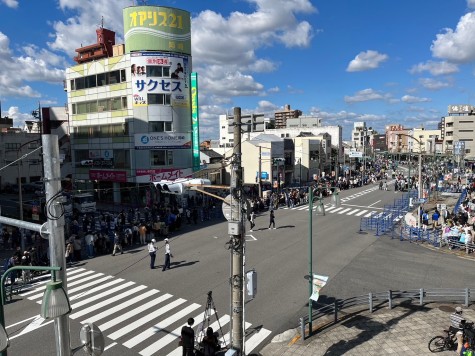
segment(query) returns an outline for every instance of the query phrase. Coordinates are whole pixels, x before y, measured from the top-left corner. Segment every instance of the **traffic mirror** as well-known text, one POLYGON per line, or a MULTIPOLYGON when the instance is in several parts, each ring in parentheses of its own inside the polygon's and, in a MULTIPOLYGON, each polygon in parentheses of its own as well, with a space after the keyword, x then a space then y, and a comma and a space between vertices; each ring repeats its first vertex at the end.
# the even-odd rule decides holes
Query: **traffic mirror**
POLYGON ((102 354, 104 350, 104 337, 100 329, 95 324, 91 323, 87 323, 81 328, 80 333, 80 339, 83 345, 83 349, 88 353, 88 355, 98 356, 102 354))

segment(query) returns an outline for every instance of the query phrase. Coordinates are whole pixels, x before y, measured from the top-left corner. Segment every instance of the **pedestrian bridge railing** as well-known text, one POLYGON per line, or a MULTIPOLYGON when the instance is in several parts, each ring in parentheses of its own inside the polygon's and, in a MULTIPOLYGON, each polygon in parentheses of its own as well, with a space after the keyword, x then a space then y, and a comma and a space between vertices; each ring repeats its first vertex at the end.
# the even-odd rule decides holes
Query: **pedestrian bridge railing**
POLYGON ((311 315, 313 327, 309 331, 309 315, 304 316, 299 319, 301 338, 305 339, 314 334, 324 330, 338 323, 347 317, 367 310, 371 313, 385 306, 391 309, 397 304, 408 301, 416 303, 421 306, 425 304, 433 302, 456 303, 462 303, 466 308, 475 302, 475 288, 454 289, 448 288, 437 288, 429 289, 419 288, 421 289, 403 290, 392 290, 376 293, 371 292, 367 294, 340 300, 336 299, 333 303, 327 304, 319 304, 314 308, 311 315))

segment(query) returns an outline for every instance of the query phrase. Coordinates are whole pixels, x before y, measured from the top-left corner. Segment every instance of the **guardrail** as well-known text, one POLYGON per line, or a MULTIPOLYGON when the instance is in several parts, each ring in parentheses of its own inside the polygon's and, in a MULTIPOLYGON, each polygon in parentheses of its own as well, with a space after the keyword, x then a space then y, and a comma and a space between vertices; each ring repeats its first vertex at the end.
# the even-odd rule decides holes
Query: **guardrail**
POLYGON ((341 300, 335 300, 332 304, 322 305, 314 309, 312 313, 312 322, 315 326, 315 322, 325 317, 332 317, 328 320, 322 321, 322 326, 314 330, 308 330, 309 315, 304 316, 299 319, 300 331, 303 341, 310 336, 336 324, 344 318, 347 314, 342 310, 362 306, 359 312, 367 310, 372 313, 386 304, 389 309, 392 309, 395 303, 409 300, 415 301, 421 306, 430 302, 442 302, 463 303, 466 308, 475 301, 475 288, 454 289, 446 288, 441 288, 427 289, 421 288, 410 290, 391 290, 384 292, 370 293, 341 300))

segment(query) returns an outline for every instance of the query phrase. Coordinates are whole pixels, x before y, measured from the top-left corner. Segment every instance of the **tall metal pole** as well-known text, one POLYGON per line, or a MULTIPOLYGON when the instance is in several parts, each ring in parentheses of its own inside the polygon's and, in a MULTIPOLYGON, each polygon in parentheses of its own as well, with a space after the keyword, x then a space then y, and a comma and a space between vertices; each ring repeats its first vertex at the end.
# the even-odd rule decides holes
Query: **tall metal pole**
POLYGON ((231 195, 237 199, 239 203, 239 220, 236 231, 232 236, 232 275, 231 279, 232 291, 232 311, 231 318, 232 330, 231 347, 239 352, 237 353, 241 356, 244 349, 243 338, 243 327, 244 323, 243 316, 243 278, 244 246, 243 242, 244 238, 243 210, 242 179, 241 144, 241 107, 234 107, 234 133, 233 170, 234 176, 231 183, 231 195))
POLYGON ((311 298, 313 290, 313 243, 312 239, 313 235, 313 187, 309 186, 308 190, 309 202, 309 237, 308 235, 309 243, 309 286, 309 291, 308 308, 309 330, 309 335, 311 335, 313 330, 312 315, 312 302, 311 298))
MULTIPOLYGON (((19 204, 20 212, 19 216, 21 221, 23 221, 24 216, 23 209, 23 203, 22 186, 21 177, 22 179, 20 164, 22 165, 22 162, 19 161, 19 154, 21 147, 21 145, 17 152, 18 179, 19 199, 19 204)), ((24 230, 20 228, 21 247, 22 251, 25 251, 25 241, 24 230)))
MULTIPOLYGON (((419 186, 419 190, 418 194, 419 200, 423 197, 422 176, 422 161, 421 144, 419 140, 419 160, 418 167, 419 171, 418 174, 419 186)), ((421 204, 419 203, 418 215, 418 219, 419 231, 420 233, 421 223, 421 204)))
POLYGON ((260 145, 259 148, 259 159, 258 176, 258 190, 259 198, 262 198, 262 182, 261 178, 262 164, 262 158, 261 151, 262 147, 260 145))
MULTIPOLYGON (((48 229, 50 231, 49 240, 50 265, 53 267, 61 267, 61 269, 57 274, 58 279, 62 281, 64 290, 67 294, 66 264, 65 255, 64 218, 60 209, 60 205, 62 201, 59 195, 61 187, 60 165, 58 139, 58 135, 42 135, 43 158, 46 201, 46 210, 48 229)), ((57 356, 71 356, 69 315, 63 315, 54 319, 54 324, 56 343, 57 356)))

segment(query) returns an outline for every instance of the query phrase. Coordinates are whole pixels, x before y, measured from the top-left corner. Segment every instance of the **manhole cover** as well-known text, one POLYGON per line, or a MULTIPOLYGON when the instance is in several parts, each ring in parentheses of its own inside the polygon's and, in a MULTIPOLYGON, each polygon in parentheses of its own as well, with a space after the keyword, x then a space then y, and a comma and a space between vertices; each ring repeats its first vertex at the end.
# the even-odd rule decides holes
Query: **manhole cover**
POLYGON ((455 307, 447 305, 443 305, 439 307, 439 311, 440 310, 444 312, 451 313, 455 312, 455 307))

